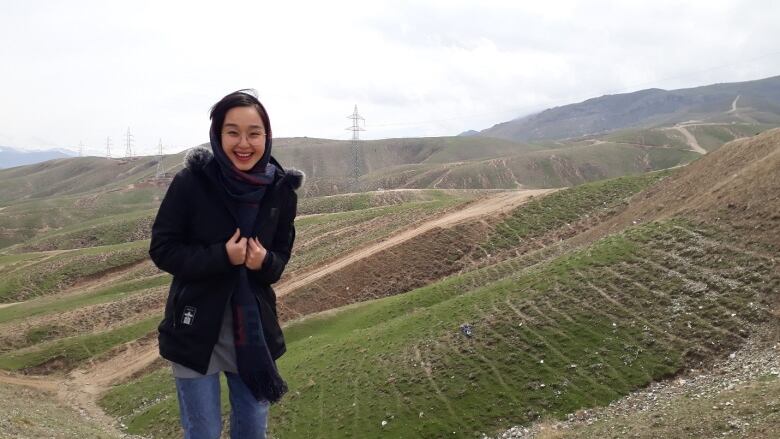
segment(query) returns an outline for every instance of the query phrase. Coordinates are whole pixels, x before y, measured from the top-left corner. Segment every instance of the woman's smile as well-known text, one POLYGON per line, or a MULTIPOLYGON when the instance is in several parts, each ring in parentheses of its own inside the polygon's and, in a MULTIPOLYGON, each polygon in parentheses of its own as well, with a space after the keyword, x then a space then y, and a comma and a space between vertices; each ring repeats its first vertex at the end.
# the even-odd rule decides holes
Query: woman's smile
POLYGON ((234 151, 234 154, 238 160, 243 161, 249 161, 252 157, 253 153, 251 152, 242 152, 234 151))

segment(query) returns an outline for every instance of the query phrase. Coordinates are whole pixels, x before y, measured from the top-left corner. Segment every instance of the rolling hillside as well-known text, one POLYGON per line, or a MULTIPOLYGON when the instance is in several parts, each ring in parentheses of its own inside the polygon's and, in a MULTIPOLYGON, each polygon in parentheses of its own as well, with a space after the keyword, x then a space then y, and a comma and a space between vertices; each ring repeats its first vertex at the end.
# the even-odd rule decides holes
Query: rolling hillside
MULTIPOLYGON (((672 377, 689 369, 704 370, 748 345, 765 352, 776 342, 780 279, 776 258, 778 229, 776 179, 766 178, 780 156, 780 132, 775 131, 749 140, 735 142, 670 175, 625 178, 563 190, 518 207, 490 221, 487 237, 451 232, 480 250, 455 252, 460 258, 442 254, 439 260, 468 260, 467 268, 437 280, 427 279, 422 287, 411 285, 382 298, 373 293, 348 306, 290 321, 285 327, 290 351, 278 362, 294 391, 275 410, 274 437, 442 437, 478 437, 546 417, 561 418, 580 409, 607 404, 654 381, 672 377), (748 186, 754 190, 746 203, 766 206, 767 215, 728 207, 717 213, 706 205, 713 193, 725 200, 735 199, 748 186), (719 187, 708 182, 730 180, 719 187)), ((175 436, 176 408, 166 367, 108 391, 101 404, 108 412, 121 418, 131 432, 146 432, 161 437, 175 436)), ((375 254, 358 263, 391 266, 411 251, 401 246, 375 254)), ((417 249, 448 245, 446 229, 417 240, 417 249)), ((329 300, 355 295, 331 280, 313 291, 331 295, 329 300)), ((780 427, 760 405, 753 405, 765 431, 780 432, 780 427)), ((753 387, 772 382, 769 364, 754 377, 753 387)), ((400 267, 412 280, 428 269, 420 258, 414 271, 400 267)), ((395 274, 386 270, 372 273, 380 286, 395 274)), ((295 307, 291 291, 280 298, 289 309, 295 307)), ((713 410, 699 404, 690 410, 713 410)), ((349 279, 350 270, 337 277, 349 279)))

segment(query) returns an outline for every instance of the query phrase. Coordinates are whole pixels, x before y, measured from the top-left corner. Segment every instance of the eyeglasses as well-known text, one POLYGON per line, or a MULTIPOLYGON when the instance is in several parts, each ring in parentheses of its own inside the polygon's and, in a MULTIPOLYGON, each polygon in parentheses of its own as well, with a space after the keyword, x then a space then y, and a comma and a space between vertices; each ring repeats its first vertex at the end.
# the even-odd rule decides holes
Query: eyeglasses
MULTIPOLYGON (((258 131, 253 131, 246 134, 247 142, 250 144, 258 144, 264 142, 267 135, 267 133, 258 131)), ((242 134, 237 130, 233 129, 229 129, 222 132, 223 138, 227 138, 229 140, 233 143, 237 144, 241 142, 242 134)))

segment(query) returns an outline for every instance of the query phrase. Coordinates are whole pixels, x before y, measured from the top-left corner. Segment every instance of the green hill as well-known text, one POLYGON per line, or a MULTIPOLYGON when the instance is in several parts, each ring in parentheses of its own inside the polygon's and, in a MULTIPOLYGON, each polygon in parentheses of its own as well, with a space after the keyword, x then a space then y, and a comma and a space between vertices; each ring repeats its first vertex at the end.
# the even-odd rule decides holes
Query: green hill
MULTIPOLYGON (((703 369, 748 342, 770 347, 774 340, 761 338, 779 328, 775 310, 780 279, 776 256, 778 250, 777 179, 771 177, 780 159, 780 133, 775 131, 752 139, 732 143, 610 208, 589 224, 594 212, 560 200, 560 213, 546 212, 539 203, 523 205, 502 222, 492 248, 518 249, 517 254, 441 280, 406 293, 358 303, 286 324, 288 352, 278 363, 292 390, 272 411, 271 433, 279 437, 478 437, 546 417, 560 418, 581 408, 604 405, 636 389, 689 368, 703 369), (522 246, 545 232, 548 223, 542 215, 558 217, 563 229, 578 218, 589 226, 565 240, 522 246), (739 208, 745 202, 761 207, 752 213, 739 208), (750 189, 752 198, 737 202, 750 189)), ((176 436, 176 402, 166 368, 112 389, 102 400, 104 408, 127 424, 130 431, 169 437, 176 436)), ((603 193, 598 187, 588 186, 594 195, 603 193)))

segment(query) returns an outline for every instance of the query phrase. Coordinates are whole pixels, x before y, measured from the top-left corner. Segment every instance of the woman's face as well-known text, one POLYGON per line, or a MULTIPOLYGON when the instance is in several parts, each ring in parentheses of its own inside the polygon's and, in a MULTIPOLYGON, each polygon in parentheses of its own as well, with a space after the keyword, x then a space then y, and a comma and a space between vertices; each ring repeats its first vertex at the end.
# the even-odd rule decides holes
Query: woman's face
POLYGON ((222 148, 235 167, 242 171, 247 171, 253 168, 262 157, 265 151, 266 131, 260 116, 254 107, 235 107, 227 111, 222 127, 221 138, 222 148))

